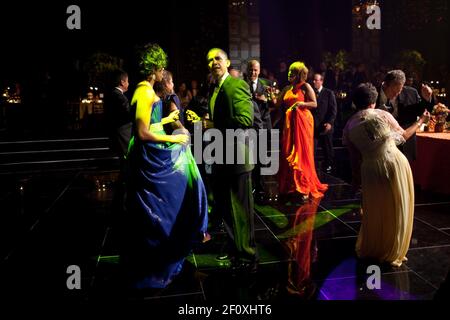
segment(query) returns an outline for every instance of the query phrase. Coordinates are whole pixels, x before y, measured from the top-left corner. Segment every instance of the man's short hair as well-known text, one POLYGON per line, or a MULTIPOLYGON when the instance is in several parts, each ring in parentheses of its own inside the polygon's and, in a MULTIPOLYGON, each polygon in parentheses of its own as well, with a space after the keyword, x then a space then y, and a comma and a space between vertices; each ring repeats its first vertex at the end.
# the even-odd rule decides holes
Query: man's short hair
POLYGON ((320 72, 315 72, 313 76, 315 77, 316 75, 320 76, 321 81, 325 80, 324 79, 324 78, 323 74, 319 73, 320 72))
POLYGON ((260 65, 260 62, 259 61, 255 59, 252 59, 247 62, 247 66, 250 67, 254 65, 252 64, 256 64, 260 65))
POLYGON ((112 76, 113 86, 117 86, 121 85, 121 81, 125 81, 128 76, 127 72, 121 69, 116 69, 115 71, 114 69, 112 76))
POLYGON ((386 75, 384 81, 384 83, 388 86, 392 84, 400 84, 404 85, 406 81, 405 73, 401 70, 390 70, 386 75))
POLYGON ((207 55, 210 55, 208 54, 212 51, 218 51, 223 55, 224 55, 225 58, 228 59, 228 55, 227 54, 223 49, 219 48, 212 48, 209 50, 207 55))

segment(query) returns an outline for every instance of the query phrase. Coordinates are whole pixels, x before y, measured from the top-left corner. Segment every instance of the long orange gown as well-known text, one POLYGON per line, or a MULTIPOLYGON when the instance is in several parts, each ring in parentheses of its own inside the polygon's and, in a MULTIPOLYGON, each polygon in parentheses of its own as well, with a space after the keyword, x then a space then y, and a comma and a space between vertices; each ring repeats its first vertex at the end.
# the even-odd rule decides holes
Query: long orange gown
POLYGON ((309 109, 302 107, 298 107, 294 110, 288 108, 297 102, 305 101, 305 92, 302 88, 305 82, 301 82, 294 87, 288 90, 283 97, 283 105, 287 107, 282 135, 280 155, 279 188, 280 194, 288 194, 296 191, 305 195, 310 195, 315 198, 322 197, 328 188, 328 184, 322 184, 317 177, 314 160, 314 122, 313 117, 309 109))

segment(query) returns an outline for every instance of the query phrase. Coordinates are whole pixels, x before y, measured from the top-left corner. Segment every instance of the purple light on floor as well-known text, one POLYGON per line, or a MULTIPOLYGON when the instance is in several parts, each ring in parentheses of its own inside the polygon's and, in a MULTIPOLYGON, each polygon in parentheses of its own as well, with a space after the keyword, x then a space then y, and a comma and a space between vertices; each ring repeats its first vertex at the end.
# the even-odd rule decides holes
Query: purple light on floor
POLYGON ((323 293, 317 298, 320 300, 355 300, 356 294, 358 290, 356 281, 351 281, 351 278, 356 276, 356 259, 347 259, 337 266, 328 276, 324 281, 320 290, 323 293), (340 281, 345 280, 347 281, 340 281))
POLYGON ((372 273, 357 274, 357 260, 353 258, 344 261, 333 270, 324 281, 320 290, 321 294, 318 296, 318 300, 417 300, 417 297, 410 293, 410 287, 409 272, 398 272, 381 274, 380 284, 380 288, 369 289, 366 282, 368 278, 372 273))

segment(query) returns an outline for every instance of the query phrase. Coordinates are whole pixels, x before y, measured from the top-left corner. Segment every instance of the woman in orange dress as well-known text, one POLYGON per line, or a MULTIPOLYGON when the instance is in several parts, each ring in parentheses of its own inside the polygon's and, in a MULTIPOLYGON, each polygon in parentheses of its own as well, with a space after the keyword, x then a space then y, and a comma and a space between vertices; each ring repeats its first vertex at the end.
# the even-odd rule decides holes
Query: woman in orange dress
POLYGON ((317 177, 314 160, 314 144, 313 140, 314 128, 314 121, 310 109, 317 107, 316 96, 311 86, 306 81, 308 70, 303 62, 296 61, 289 67, 288 79, 291 84, 284 88, 277 103, 281 108, 284 113, 284 121, 281 138, 279 180, 279 191, 281 195, 300 193, 302 200, 306 200, 311 196, 315 198, 322 197, 324 193, 328 188, 328 184, 322 184, 317 177))

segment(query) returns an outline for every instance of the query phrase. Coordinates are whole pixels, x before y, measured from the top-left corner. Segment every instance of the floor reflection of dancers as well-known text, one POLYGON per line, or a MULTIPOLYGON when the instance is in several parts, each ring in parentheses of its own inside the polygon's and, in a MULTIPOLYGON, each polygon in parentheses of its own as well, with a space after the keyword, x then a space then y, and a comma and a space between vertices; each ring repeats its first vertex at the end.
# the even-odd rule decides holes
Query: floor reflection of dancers
POLYGON ((310 298, 314 292, 315 287, 313 283, 310 279, 310 275, 311 265, 314 259, 315 259, 312 246, 313 238, 313 232, 315 223, 315 219, 321 198, 309 201, 298 208, 291 230, 295 231, 295 235, 287 240, 286 243, 291 259, 288 266, 288 278, 287 289, 288 293, 298 295, 304 298, 310 298))

